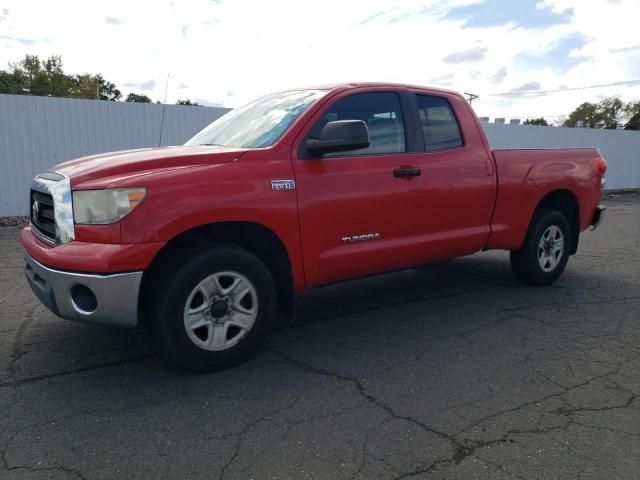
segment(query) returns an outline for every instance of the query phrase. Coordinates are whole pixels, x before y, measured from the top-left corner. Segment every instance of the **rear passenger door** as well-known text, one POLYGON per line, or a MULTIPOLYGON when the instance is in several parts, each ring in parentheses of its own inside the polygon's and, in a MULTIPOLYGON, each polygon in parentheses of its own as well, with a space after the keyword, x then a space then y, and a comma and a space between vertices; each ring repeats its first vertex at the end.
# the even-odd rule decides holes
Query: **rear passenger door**
POLYGON ((419 209, 414 209, 414 217, 425 227, 424 246, 425 262, 469 254, 480 250, 488 240, 490 219, 495 197, 495 176, 489 155, 476 128, 477 123, 471 111, 462 98, 456 95, 429 95, 415 91, 414 95, 418 128, 423 140, 419 163, 422 170, 424 185, 419 209))

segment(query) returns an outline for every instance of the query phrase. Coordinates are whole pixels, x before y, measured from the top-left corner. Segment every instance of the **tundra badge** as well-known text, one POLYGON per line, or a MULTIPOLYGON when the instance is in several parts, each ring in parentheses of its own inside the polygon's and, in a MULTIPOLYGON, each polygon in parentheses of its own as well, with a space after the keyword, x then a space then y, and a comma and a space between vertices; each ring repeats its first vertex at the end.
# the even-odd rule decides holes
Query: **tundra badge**
POLYGON ((341 238, 341 240, 345 243, 352 243, 372 240, 379 239, 381 235, 378 233, 372 233, 368 234, 350 236, 346 236, 341 238))
POLYGON ((288 179, 284 180, 272 180, 271 183, 272 190, 291 190, 295 189, 295 181, 291 179, 288 179))

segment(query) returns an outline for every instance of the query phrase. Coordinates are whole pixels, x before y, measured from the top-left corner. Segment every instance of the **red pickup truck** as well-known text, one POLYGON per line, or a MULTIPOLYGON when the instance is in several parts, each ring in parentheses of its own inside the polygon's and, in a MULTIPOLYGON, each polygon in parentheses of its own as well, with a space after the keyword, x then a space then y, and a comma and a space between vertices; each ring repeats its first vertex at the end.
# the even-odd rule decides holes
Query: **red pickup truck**
POLYGON ((264 336, 277 309, 291 311, 293 294, 320 285, 495 249, 510 250, 514 276, 531 285, 549 285, 561 275, 570 256, 577 251, 580 232, 601 222, 604 208, 599 205, 606 163, 596 149, 533 150, 491 150, 475 114, 461 95, 449 91, 406 85, 363 83, 285 91, 263 97, 216 120, 182 146, 133 150, 90 156, 61 164, 33 179, 30 196, 31 223, 21 234, 26 260, 26 276, 35 294, 55 315, 72 320, 132 326, 144 324, 154 335, 161 351, 186 368, 209 371, 236 363, 253 351, 264 336))

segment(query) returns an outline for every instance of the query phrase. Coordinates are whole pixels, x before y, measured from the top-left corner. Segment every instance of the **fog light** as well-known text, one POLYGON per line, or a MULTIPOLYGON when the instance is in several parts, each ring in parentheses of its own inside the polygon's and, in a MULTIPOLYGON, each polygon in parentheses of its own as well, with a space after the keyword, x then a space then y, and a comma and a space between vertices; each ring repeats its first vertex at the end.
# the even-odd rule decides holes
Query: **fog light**
POLYGON ((83 285, 75 284, 71 290, 71 297, 74 308, 78 313, 86 315, 94 312, 97 307, 97 299, 93 292, 87 287, 83 285))

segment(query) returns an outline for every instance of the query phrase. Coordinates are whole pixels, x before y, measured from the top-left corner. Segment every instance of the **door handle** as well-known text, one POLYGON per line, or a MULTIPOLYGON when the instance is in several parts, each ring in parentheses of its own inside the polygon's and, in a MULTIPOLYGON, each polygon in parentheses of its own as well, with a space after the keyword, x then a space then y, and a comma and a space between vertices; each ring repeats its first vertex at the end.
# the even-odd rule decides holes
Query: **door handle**
POLYGON ((409 177, 416 177, 421 175, 421 169, 416 167, 403 167, 394 170, 393 173, 394 177, 398 178, 409 177))

